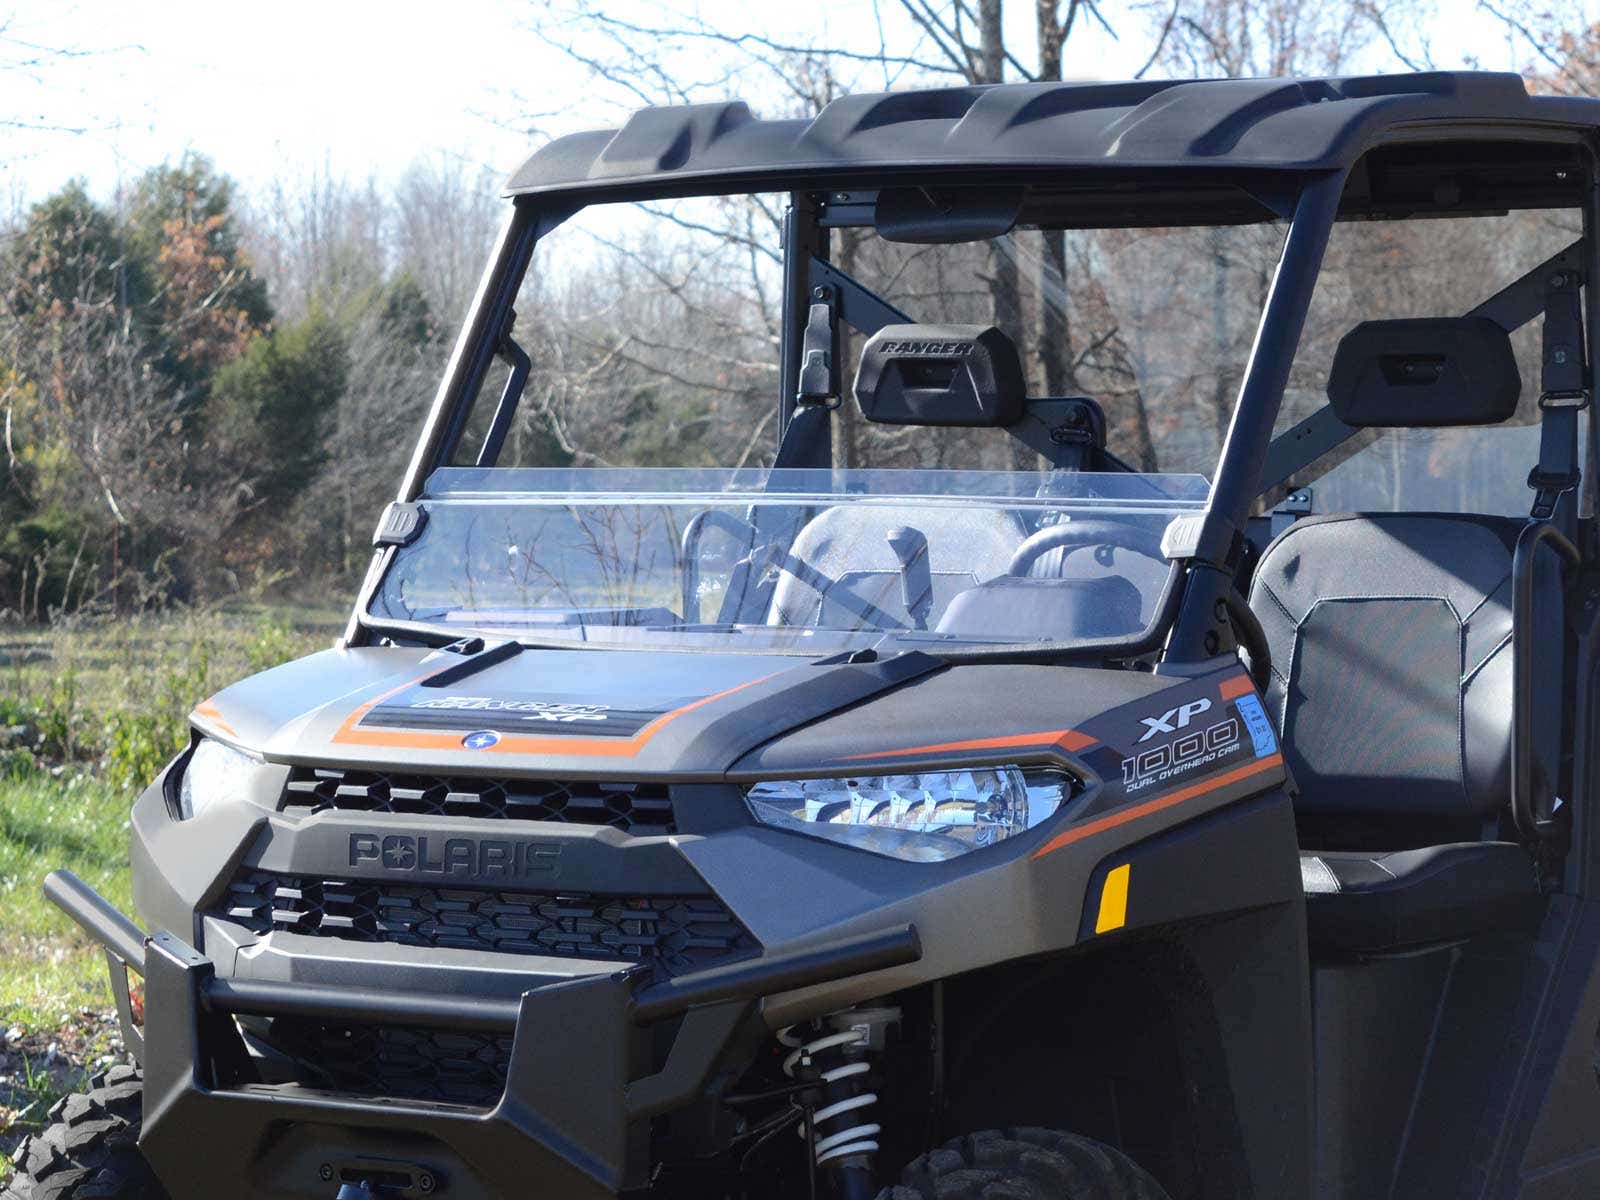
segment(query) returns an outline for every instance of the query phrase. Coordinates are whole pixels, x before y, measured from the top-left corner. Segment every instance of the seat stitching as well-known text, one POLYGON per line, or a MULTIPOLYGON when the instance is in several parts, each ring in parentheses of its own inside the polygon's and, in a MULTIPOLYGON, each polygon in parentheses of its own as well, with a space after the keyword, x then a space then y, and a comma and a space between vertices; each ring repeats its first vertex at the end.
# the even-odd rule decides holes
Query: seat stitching
POLYGON ((1464 623, 1469 622, 1476 613, 1498 594, 1503 587, 1511 580, 1511 572, 1508 571, 1494 587, 1486 592, 1482 598, 1463 618, 1464 623))
MULTIPOLYGON (((1458 747, 1461 796, 1469 813, 1473 808, 1471 791, 1469 781, 1469 771, 1466 742, 1466 687, 1462 684, 1458 684, 1457 695, 1458 747)), ((1460 659, 1464 663, 1466 652, 1466 630, 1463 625, 1460 636, 1460 659)))
POLYGON ((1286 605, 1276 594, 1270 585, 1258 579, 1256 585, 1277 607, 1293 627, 1297 628, 1304 618, 1296 618, 1286 605))
POLYGON ((1509 630, 1484 657, 1464 675, 1461 682, 1463 687, 1467 686, 1487 664, 1511 643, 1513 635, 1509 630))
MULTIPOLYGON (((1458 680, 1464 663, 1466 648, 1466 628, 1459 611, 1447 595, 1414 593, 1409 595, 1379 594, 1345 594, 1317 598, 1302 621, 1296 625, 1295 648, 1300 644, 1299 629, 1322 605, 1366 600, 1403 602, 1416 601, 1440 602, 1458 621, 1458 680)), ((1469 810, 1472 806, 1468 783, 1465 717, 1465 690, 1458 682, 1457 698, 1458 786, 1463 805, 1469 810)), ((1286 686, 1279 729, 1286 729, 1288 691, 1286 686)))
MULTIPOLYGON (((1435 593, 1393 593, 1383 592, 1363 593, 1350 593, 1317 597, 1313 605, 1312 610, 1324 604, 1345 603, 1356 601, 1388 601, 1399 602, 1422 601, 1434 601, 1443 604, 1457 620, 1459 625, 1464 623, 1459 610, 1448 596, 1435 593)), ((1307 612, 1307 619, 1311 615, 1311 611, 1307 612)))

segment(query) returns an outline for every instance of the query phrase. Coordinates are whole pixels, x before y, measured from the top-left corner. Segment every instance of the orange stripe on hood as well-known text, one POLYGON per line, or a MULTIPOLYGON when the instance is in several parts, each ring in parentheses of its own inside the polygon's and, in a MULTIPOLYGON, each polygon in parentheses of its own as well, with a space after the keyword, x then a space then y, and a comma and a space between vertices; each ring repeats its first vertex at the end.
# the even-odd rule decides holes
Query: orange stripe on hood
POLYGON ((1098 819, 1064 830, 1033 853, 1032 858, 1036 859, 1097 834, 1173 807, 1282 765, 1283 760, 1280 754, 1273 754, 1224 773, 1213 778, 1119 810, 1098 819))
POLYGON ((235 739, 240 735, 224 720, 220 711, 212 699, 208 699, 195 707, 191 714, 191 721, 196 719, 235 739))
POLYGON ((1054 747, 1071 753, 1094 744, 1096 739, 1075 730, 1069 729, 948 742, 848 756, 844 761, 859 761, 978 750, 1054 747))

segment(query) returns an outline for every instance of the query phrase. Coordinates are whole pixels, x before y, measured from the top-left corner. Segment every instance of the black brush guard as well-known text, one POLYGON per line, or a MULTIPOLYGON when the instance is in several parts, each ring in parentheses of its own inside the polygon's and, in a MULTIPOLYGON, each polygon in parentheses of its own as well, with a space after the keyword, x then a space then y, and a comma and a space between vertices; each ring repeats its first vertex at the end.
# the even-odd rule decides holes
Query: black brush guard
POLYGON ((910 925, 756 958, 651 984, 637 967, 542 987, 510 1000, 218 978, 213 962, 168 932, 149 936, 73 873, 57 870, 45 882, 46 896, 107 949, 125 1035, 145 1066, 145 1111, 141 1147, 171 1193, 180 1196, 226 1193, 316 1197, 325 1200, 344 1182, 377 1179, 402 1196, 436 1191, 452 1197, 540 1196, 558 1200, 604 1200, 641 1181, 629 1176, 644 1166, 639 1139, 651 1116, 682 1106, 700 1094, 726 1048, 762 997, 915 962, 922 950, 910 925), (488 1111, 449 1104, 324 1093, 296 1086, 255 1084, 236 1016, 263 1016, 513 1034, 507 1084, 498 1104, 488 1111), (640 1075, 650 1061, 649 1026, 681 1017, 659 1071, 640 1075), (145 977, 145 1018, 141 1036, 127 998, 127 970, 145 977))

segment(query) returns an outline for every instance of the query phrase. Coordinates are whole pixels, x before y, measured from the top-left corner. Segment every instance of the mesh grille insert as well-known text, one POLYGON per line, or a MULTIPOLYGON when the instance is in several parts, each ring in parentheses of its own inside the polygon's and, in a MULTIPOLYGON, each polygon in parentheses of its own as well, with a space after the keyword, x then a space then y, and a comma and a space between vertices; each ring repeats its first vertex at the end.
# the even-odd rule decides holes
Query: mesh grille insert
POLYGON ((644 963, 670 974, 685 973, 758 948, 755 940, 715 897, 633 897, 400 886, 365 880, 335 880, 248 870, 235 878, 213 915, 264 935, 275 930, 358 941, 644 963))
POLYGON ((279 1018, 271 1024, 270 1043, 297 1060, 300 1082, 307 1086, 354 1095, 372 1095, 485 1107, 495 1105, 504 1090, 513 1036, 407 1027, 327 1025, 279 1018))
POLYGON ((292 767, 282 800, 286 811, 338 810, 556 822, 609 826, 635 835, 659 835, 677 832, 666 785, 657 783, 578 781, 399 774, 348 767, 292 767))

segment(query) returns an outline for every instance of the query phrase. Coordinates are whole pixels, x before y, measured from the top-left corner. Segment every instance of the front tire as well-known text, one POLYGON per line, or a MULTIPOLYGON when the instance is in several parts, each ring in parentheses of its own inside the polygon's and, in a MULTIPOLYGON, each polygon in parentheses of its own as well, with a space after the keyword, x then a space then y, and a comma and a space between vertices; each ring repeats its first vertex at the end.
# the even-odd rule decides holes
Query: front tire
POLYGON ((66 1096, 48 1112, 52 1123, 40 1133, 29 1137, 17 1149, 14 1178, 0 1196, 0 1200, 165 1200, 165 1194, 136 1145, 142 1119, 142 1074, 133 1066, 118 1066, 95 1077, 88 1092, 66 1096))
POLYGON ((912 1161, 903 1171, 901 1183, 881 1192, 877 1200, 1169 1200, 1166 1191, 1147 1173, 1119 1150, 1080 1136, 1046 1129, 1020 1128, 1002 1131, 988 1131, 957 1139, 912 1161))

